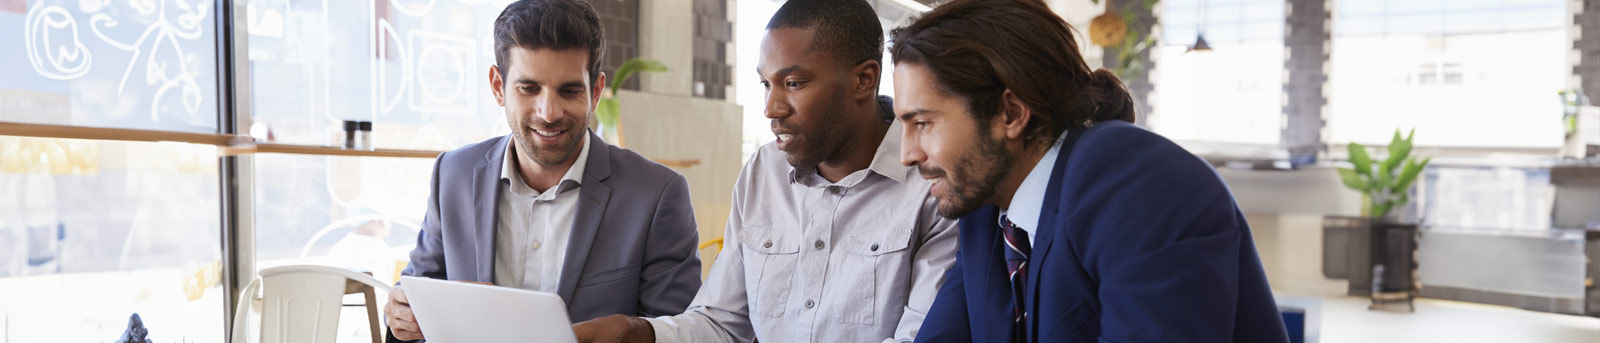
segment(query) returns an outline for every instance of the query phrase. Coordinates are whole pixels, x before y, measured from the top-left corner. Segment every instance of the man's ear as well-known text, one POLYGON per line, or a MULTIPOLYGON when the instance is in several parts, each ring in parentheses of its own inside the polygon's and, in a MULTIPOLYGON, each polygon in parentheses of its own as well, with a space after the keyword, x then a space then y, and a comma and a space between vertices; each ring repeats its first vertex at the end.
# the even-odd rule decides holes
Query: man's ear
POLYGON ((869 60, 856 65, 851 71, 852 81, 851 85, 852 97, 859 99, 863 97, 875 99, 878 94, 877 89, 881 75, 881 66, 879 62, 874 60, 869 60))
MULTIPOLYGON (((601 93, 606 89, 607 79, 607 74, 603 72, 600 72, 592 86, 591 93, 591 100, 590 112, 597 110, 598 102, 601 98, 603 94, 601 93)), ((616 96, 614 93, 610 96, 616 96)))
POLYGON ((495 65, 491 65, 489 69, 489 81, 491 90, 496 101, 499 106, 503 107, 505 106, 504 95, 504 88, 503 87, 504 81, 501 75, 500 69, 495 65))
POLYGON ((1000 114, 995 117, 1002 118, 1001 124, 1006 138, 1011 139, 1017 139, 1022 137, 1025 129, 1032 118, 1031 111, 1010 89, 1006 89, 1002 94, 1000 114))

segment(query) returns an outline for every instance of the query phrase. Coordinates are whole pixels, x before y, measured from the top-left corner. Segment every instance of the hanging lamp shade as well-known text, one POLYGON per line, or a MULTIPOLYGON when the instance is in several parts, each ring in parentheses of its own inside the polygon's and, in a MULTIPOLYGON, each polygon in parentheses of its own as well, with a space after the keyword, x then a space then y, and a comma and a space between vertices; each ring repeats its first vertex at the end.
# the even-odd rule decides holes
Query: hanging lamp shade
POLYGON ((1122 17, 1110 11, 1107 11, 1091 20, 1089 34, 1092 42, 1097 45, 1103 47, 1111 47, 1121 43, 1122 40, 1126 37, 1127 29, 1126 23, 1122 17))
POLYGON ((1195 43, 1186 50, 1186 52, 1208 52, 1212 50, 1212 49, 1203 37, 1203 33, 1197 35, 1195 43))

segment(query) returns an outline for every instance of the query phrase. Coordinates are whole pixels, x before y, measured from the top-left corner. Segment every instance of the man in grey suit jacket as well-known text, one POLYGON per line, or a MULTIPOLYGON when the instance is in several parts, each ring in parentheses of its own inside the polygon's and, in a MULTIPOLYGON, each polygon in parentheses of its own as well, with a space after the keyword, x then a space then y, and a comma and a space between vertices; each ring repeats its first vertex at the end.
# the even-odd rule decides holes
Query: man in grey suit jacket
MULTIPOLYGON (((555 293, 565 300, 571 320, 580 321, 608 315, 653 316, 682 313, 701 284, 698 237, 684 177, 631 151, 608 145, 585 128, 606 81, 599 68, 605 42, 596 12, 585 2, 574 0, 522 0, 509 5, 495 22, 496 64, 488 71, 496 102, 504 107, 512 133, 442 154, 436 162, 427 212, 405 275, 476 282, 555 293)), ((425 339, 410 310, 403 287, 395 287, 385 310, 392 341, 425 339)))

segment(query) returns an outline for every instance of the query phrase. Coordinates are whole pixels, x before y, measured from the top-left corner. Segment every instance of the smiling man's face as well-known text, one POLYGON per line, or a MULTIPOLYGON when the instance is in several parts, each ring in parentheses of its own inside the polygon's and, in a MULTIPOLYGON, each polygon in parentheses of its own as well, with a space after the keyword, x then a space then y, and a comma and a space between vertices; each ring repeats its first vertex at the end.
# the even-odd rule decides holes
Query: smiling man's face
POLYGON ((550 166, 564 164, 575 158, 586 138, 587 119, 597 104, 599 92, 605 82, 605 75, 599 75, 591 85, 588 65, 589 51, 582 49, 553 50, 549 49, 529 49, 513 46, 508 51, 509 62, 502 79, 497 66, 491 68, 491 82, 497 102, 505 108, 506 118, 520 153, 526 154, 539 164, 550 166))
POLYGON ((998 184, 1016 157, 1004 145, 1004 134, 997 124, 979 122, 971 113, 963 98, 946 94, 938 89, 932 73, 923 65, 912 63, 900 63, 895 66, 895 112, 903 124, 901 158, 904 165, 917 167, 922 177, 935 181, 929 193, 939 200, 938 213, 946 218, 959 218, 992 201, 998 184))

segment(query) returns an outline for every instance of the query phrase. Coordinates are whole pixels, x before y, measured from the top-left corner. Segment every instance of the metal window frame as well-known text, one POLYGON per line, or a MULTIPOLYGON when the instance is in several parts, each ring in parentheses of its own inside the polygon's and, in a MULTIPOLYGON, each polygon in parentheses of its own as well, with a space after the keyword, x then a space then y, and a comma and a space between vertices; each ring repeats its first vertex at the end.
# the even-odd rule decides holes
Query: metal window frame
MULTIPOLYGON (((253 191, 254 157, 250 155, 219 156, 219 195, 220 205, 222 273, 221 281, 226 300, 223 307, 224 342, 232 342, 233 320, 242 287, 254 278, 254 195, 253 191)), ((227 1, 215 2, 215 23, 218 111, 218 134, 248 133, 251 124, 250 77, 248 54, 248 34, 247 9, 248 1, 227 1)))

